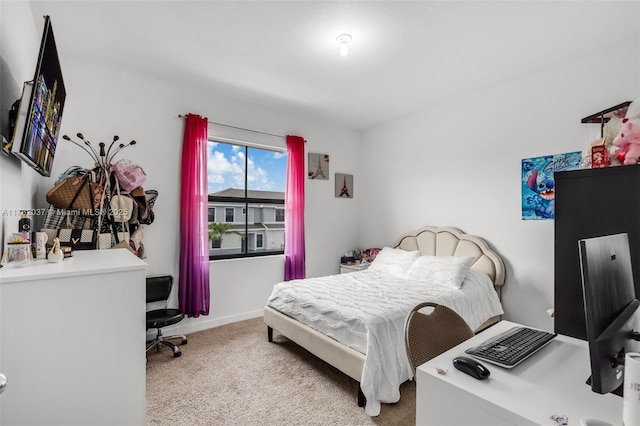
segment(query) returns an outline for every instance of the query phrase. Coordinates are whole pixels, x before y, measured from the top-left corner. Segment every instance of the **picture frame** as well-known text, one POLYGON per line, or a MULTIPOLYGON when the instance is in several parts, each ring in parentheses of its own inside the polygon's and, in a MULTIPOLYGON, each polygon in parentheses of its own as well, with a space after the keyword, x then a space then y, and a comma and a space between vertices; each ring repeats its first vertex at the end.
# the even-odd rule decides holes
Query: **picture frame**
POLYGON ((330 175, 329 164, 329 154, 308 153, 308 179, 319 180, 328 180, 330 175))
POLYGON ((557 171, 572 170, 578 169, 582 160, 582 151, 575 151, 566 153, 521 159, 521 190, 522 220, 553 220, 555 217, 555 192, 554 173, 557 171))
POLYGON ((349 174, 335 173, 335 198, 353 198, 353 182, 354 178, 353 175, 349 174))

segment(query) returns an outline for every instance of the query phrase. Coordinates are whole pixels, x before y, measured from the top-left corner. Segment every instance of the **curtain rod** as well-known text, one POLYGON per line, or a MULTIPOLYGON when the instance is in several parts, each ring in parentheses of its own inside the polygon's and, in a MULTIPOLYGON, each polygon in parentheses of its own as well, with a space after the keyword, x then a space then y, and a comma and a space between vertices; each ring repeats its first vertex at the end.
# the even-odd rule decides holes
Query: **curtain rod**
MULTIPOLYGON (((211 124, 220 126, 234 129, 244 131, 265 135, 282 138, 287 138, 284 136, 270 133, 248 129, 240 127, 214 122, 208 120, 208 123, 211 124)), ((187 116, 180 114, 178 114, 178 118, 184 119, 187 116)))

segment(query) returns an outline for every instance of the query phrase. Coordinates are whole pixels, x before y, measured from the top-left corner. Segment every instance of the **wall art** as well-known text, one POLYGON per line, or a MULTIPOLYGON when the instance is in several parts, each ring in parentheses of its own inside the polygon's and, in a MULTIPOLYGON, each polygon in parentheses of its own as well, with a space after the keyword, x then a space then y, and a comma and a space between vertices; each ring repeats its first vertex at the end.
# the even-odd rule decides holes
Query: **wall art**
POLYGON ((308 179, 325 180, 329 180, 329 155, 325 154, 309 153, 308 156, 308 179))
POLYGON ((336 173, 335 176, 335 197, 342 198, 353 198, 353 175, 336 173))
POLYGON ((522 164, 521 186, 522 194, 522 220, 543 220, 554 219, 555 190, 554 171, 561 171, 578 169, 582 160, 582 151, 552 155, 523 159, 522 164))

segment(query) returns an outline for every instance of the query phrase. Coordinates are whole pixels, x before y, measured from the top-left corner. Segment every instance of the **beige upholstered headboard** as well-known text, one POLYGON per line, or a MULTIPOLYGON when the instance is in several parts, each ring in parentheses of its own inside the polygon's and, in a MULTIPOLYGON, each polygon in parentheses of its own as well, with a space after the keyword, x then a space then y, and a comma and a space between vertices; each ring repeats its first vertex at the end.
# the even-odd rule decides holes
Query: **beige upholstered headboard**
POLYGON ((469 256, 474 257, 473 269, 487 273, 494 283, 496 290, 500 296, 500 288, 505 282, 505 269, 504 264, 500 256, 490 248, 482 238, 477 236, 466 234, 459 229, 451 227, 441 227, 425 226, 413 231, 402 235, 391 247, 407 250, 418 250, 425 254, 440 256, 457 256, 464 257, 469 256))

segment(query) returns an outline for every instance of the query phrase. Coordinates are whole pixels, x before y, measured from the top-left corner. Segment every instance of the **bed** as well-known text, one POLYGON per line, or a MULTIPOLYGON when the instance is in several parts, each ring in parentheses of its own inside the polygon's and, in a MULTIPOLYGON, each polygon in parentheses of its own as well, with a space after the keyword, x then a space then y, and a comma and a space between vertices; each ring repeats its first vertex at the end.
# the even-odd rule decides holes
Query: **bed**
POLYGON ((446 305, 460 314, 477 333, 498 321, 503 312, 500 302, 501 287, 505 279, 505 269, 502 259, 481 237, 466 234, 457 228, 425 226, 403 235, 393 244, 384 248, 368 269, 351 273, 277 283, 264 309, 264 321, 267 326, 268 340, 273 342, 273 329, 359 382, 358 402, 371 417, 380 414, 381 403, 398 402, 400 384, 414 377, 405 352, 403 329, 406 316, 412 307, 423 301, 430 301, 446 305), (417 264, 430 265, 439 260, 469 265, 457 286, 430 282, 435 278, 423 274, 431 268, 416 268, 417 264), (383 262, 383 251, 385 261, 397 260, 397 264, 383 262))

